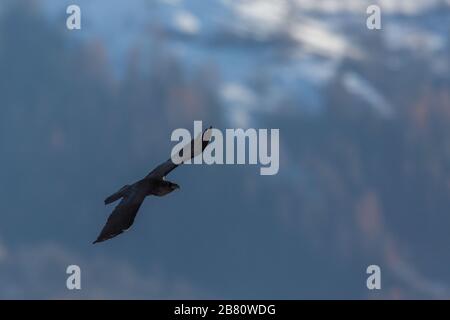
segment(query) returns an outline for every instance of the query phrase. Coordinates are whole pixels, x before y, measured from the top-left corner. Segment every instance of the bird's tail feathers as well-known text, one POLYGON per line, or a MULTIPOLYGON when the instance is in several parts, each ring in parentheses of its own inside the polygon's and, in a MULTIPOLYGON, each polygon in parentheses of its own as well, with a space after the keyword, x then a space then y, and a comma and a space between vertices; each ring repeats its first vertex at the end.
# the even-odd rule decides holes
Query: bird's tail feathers
POLYGON ((125 186, 115 193, 111 195, 104 200, 105 204, 106 205, 114 202, 125 196, 128 190, 129 186, 130 185, 125 185, 125 186))

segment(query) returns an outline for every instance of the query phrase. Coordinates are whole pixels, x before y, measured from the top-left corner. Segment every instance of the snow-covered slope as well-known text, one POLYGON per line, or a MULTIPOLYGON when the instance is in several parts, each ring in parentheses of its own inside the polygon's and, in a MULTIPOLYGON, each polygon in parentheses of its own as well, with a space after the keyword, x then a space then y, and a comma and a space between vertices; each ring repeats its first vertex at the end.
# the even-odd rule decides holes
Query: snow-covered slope
MULTIPOLYGON (((384 46, 394 54, 400 51, 423 56, 437 72, 448 74, 448 55, 450 24, 450 0, 224 0, 157 0, 153 1, 137 0, 122 1, 118 0, 108 1, 108 5, 99 0, 79 0, 83 15, 83 29, 79 35, 84 38, 98 38, 104 43, 117 70, 122 70, 130 48, 147 42, 153 31, 163 38, 166 44, 188 70, 206 63, 217 65, 222 81, 220 93, 225 105, 236 111, 231 119, 241 125, 247 125, 252 112, 272 112, 277 110, 287 96, 297 100, 297 105, 314 111, 322 106, 322 89, 335 74, 343 61, 365 59, 373 53, 357 40, 369 32, 366 27, 367 7, 373 4, 379 5, 382 11, 382 30, 372 31, 380 33, 384 46), (258 87, 255 82, 267 84, 258 87)), ((360 90, 359 95, 366 95, 365 99, 373 103, 383 102, 384 106, 375 106, 375 109, 386 110, 389 100, 378 98, 383 96, 364 76, 351 73, 344 84, 351 94, 363 85, 366 90, 360 90)), ((42 0, 50 16, 64 15, 68 1, 52 0, 42 0)))

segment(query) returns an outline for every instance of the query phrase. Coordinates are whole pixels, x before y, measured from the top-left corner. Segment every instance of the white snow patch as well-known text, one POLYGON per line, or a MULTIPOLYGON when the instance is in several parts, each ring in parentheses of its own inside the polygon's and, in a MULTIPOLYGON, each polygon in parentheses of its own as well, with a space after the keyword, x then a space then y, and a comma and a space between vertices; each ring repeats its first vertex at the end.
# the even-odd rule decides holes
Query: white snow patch
POLYGON ((394 50, 404 49, 411 50, 417 50, 423 52, 433 52, 445 48, 446 40, 442 36, 419 28, 415 26, 404 24, 391 23, 386 25, 384 36, 385 36, 384 40, 389 47, 394 50))
POLYGON ((222 86, 221 93, 223 98, 230 103, 242 105, 247 107, 251 107, 256 101, 256 97, 252 91, 246 87, 238 83, 229 83, 222 86))
POLYGON ((200 22, 197 18, 197 17, 187 11, 179 11, 175 13, 174 18, 174 23, 177 28, 182 32, 189 34, 195 34, 199 32, 200 28, 200 22))
POLYGON ((352 72, 347 72, 343 77, 343 83, 347 90, 351 93, 355 95, 360 97, 366 101, 377 111, 383 116, 387 118, 391 118, 394 113, 393 107, 391 105, 379 91, 378 91, 366 80, 357 74, 352 72))
POLYGON ((357 49, 350 45, 347 40, 336 32, 330 29, 327 25, 311 19, 305 19, 300 23, 293 24, 290 30, 291 37, 303 45, 303 49, 309 52, 316 53, 337 59, 341 59, 345 56, 357 57, 361 56, 357 49))

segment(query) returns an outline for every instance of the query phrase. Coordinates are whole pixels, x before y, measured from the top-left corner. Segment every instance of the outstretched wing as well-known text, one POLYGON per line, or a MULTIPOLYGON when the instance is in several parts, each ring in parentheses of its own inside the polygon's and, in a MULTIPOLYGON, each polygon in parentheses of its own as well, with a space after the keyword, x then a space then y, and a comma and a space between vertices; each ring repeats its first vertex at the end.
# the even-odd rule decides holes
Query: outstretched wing
POLYGON ((93 243, 101 242, 112 238, 122 233, 131 227, 138 211, 146 196, 146 188, 142 185, 136 184, 130 188, 130 189, 113 211, 109 217, 99 236, 93 243))
MULTIPOLYGON (((210 128, 205 129, 202 134, 191 140, 192 141, 182 148, 179 153, 179 157, 185 161, 193 158, 202 153, 211 140, 212 127, 208 127, 210 128), (200 138, 202 147, 200 152, 195 153, 195 142, 200 138)), ((153 178, 160 179, 164 177, 177 167, 178 165, 173 162, 171 157, 168 160, 158 166, 146 176, 146 179, 153 178)))

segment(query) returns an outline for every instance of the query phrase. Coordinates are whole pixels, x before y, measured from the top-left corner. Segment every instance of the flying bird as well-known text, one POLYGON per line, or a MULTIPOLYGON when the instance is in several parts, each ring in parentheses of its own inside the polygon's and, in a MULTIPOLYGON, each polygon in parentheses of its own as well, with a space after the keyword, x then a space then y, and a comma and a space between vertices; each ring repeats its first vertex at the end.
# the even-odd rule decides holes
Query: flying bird
MULTIPOLYGON (((93 243, 101 242, 110 239, 128 230, 132 225, 139 209, 147 196, 164 196, 180 188, 178 184, 165 180, 166 176, 179 165, 173 162, 172 158, 170 158, 158 166, 153 170, 144 178, 130 185, 126 185, 116 192, 105 199, 105 205, 112 203, 120 199, 122 199, 111 214, 97 239, 93 243)), ((212 126, 210 127, 180 150, 178 154, 180 160, 180 164, 201 154, 209 143, 211 139, 212 126), (201 151, 194 148, 195 144, 201 145, 201 151)))

